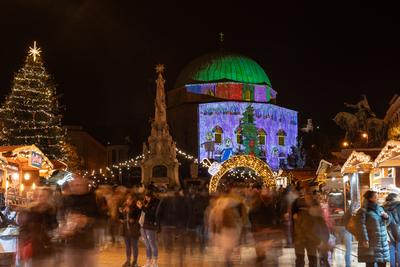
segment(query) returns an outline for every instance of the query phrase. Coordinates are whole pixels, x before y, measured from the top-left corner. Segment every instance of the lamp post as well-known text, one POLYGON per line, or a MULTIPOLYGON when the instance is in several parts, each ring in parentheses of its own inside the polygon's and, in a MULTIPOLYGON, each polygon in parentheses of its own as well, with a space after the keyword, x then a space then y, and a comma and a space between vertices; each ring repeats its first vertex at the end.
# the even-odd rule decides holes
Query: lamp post
POLYGON ((368 134, 364 132, 363 134, 362 132, 362 136, 361 134, 362 138, 364 138, 366 141, 367 148, 369 145, 369 138, 368 134))

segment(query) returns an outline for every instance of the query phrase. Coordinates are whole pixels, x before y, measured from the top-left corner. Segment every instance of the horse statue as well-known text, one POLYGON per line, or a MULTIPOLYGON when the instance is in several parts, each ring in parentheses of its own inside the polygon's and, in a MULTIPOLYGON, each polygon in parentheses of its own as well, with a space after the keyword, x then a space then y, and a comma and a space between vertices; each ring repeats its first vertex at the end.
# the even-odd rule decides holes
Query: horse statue
POLYGON ((358 119, 357 116, 348 112, 341 112, 337 113, 333 120, 340 128, 346 131, 345 138, 345 140, 352 140, 356 135, 358 131, 359 127, 358 119))
POLYGON ((376 145, 379 146, 385 141, 387 133, 387 125, 384 121, 383 119, 380 119, 372 117, 368 118, 366 123, 367 133, 369 137, 369 141, 372 145, 376 145))

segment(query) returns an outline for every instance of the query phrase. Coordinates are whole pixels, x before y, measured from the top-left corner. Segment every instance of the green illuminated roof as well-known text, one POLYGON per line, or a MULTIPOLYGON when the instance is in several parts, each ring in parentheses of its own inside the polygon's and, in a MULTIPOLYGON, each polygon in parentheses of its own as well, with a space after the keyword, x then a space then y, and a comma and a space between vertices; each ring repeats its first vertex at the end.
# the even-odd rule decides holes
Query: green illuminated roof
POLYGON ((223 52, 216 53, 210 54, 197 58, 186 66, 179 76, 176 83, 176 87, 184 86, 186 84, 196 83, 217 82, 229 81, 253 84, 266 84, 271 86, 271 82, 262 67, 253 60, 245 56, 223 52))

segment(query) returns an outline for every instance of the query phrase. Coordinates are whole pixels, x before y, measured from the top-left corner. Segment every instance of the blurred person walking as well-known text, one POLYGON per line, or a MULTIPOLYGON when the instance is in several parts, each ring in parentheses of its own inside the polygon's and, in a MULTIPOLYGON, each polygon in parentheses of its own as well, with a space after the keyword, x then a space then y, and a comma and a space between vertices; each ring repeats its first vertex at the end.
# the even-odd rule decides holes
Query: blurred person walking
POLYGON ((65 188, 62 206, 61 218, 59 225, 58 233, 60 238, 66 241, 66 254, 65 263, 70 267, 74 267, 78 266, 83 267, 95 267, 96 265, 94 228, 98 217, 98 211, 95 194, 89 190, 88 181, 80 176, 76 175, 73 180, 68 183, 65 188))
POLYGON ((391 193, 386 197, 386 201, 384 205, 384 208, 391 218, 391 222, 387 227, 389 239, 390 259, 390 267, 400 267, 400 202, 396 193, 391 193))
POLYGON ((138 240, 140 236, 140 230, 139 219, 141 214, 141 210, 136 206, 136 201, 134 197, 129 193, 126 198, 125 202, 119 209, 119 219, 122 225, 123 225, 122 232, 124 238, 126 249, 126 261, 122 267, 138 267, 138 240), (131 257, 133 253, 133 260, 131 264, 131 257))
POLYGON ((54 249, 51 243, 51 231, 57 227, 56 216, 54 206, 51 200, 51 190, 47 188, 38 188, 34 194, 34 200, 29 207, 20 211, 17 220, 19 227, 19 234, 18 238, 20 259, 21 266, 32 267, 53 266, 53 255, 54 249))
POLYGON ((233 251, 239 244, 243 228, 247 221, 247 215, 245 206, 239 196, 229 195, 218 197, 214 204, 213 208, 211 208, 209 216, 209 227, 211 234, 212 241, 216 247, 222 250, 223 255, 226 267, 230 267, 233 266, 232 257, 233 251))
POLYGON ((144 202, 138 201, 137 206, 141 211, 141 215, 139 221, 141 228, 141 235, 144 241, 146 249, 146 255, 147 259, 146 264, 142 267, 158 267, 158 252, 157 233, 160 229, 159 220, 158 218, 159 206, 160 201, 154 196, 152 192, 148 192, 145 196, 144 202))
POLYGON ((307 253, 309 264, 310 267, 317 267, 317 247, 319 244, 316 240, 313 232, 314 226, 314 219, 309 210, 312 205, 314 205, 314 198, 311 192, 306 191, 303 197, 300 197, 294 201, 292 208, 292 213, 294 225, 294 242, 296 258, 295 263, 296 267, 305 267, 305 254, 307 253))
POLYGON ((357 211, 357 216, 359 216, 360 226, 358 252, 358 262, 366 262, 366 267, 372 267, 376 266, 381 267, 386 266, 386 262, 390 262, 390 256, 386 225, 390 223, 391 219, 389 215, 385 212, 383 208, 377 204, 377 193, 370 190, 364 193, 364 201, 362 207, 357 211))
POLYGON ((342 228, 341 235, 342 239, 345 245, 345 267, 351 267, 351 256, 352 248, 353 236, 351 232, 354 230, 349 228, 354 227, 349 225, 353 222, 351 222, 353 216, 356 216, 357 209, 355 204, 351 203, 342 218, 342 225, 341 230, 342 228))
POLYGON ((279 258, 282 254, 281 244, 275 244, 282 239, 281 232, 276 226, 276 214, 273 201, 273 197, 271 192, 260 192, 261 188, 258 188, 258 190, 254 192, 253 198, 253 202, 251 205, 249 213, 249 220, 251 224, 251 231, 255 242, 256 256, 256 265, 254 266, 260 267, 264 266, 264 262, 268 266, 279 266, 279 258))

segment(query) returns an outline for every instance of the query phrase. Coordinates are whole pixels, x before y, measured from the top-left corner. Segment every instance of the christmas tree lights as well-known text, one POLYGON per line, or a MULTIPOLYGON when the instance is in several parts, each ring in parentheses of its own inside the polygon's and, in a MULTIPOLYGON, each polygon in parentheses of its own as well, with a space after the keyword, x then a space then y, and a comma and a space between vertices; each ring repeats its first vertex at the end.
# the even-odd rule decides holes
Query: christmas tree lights
POLYGON ((55 89, 50 77, 45 68, 43 62, 41 55, 41 50, 34 41, 33 47, 30 47, 24 66, 15 74, 11 92, 4 101, 0 110, 0 118, 3 128, 2 145, 27 145, 36 144, 50 159, 63 159, 65 155, 64 151, 65 139, 65 133, 61 127, 61 117, 59 114, 59 107, 55 89))

